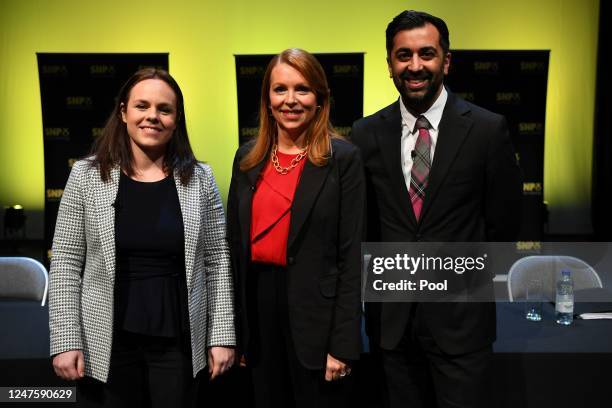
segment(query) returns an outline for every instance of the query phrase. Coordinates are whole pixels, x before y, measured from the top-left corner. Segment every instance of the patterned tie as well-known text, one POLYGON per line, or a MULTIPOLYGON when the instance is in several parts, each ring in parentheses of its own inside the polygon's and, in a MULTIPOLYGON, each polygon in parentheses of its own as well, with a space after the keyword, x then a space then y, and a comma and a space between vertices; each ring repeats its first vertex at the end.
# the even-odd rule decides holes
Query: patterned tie
POLYGON ((414 213, 417 221, 419 220, 426 191, 431 164, 430 156, 431 146, 431 140, 429 132, 430 125, 427 119, 423 116, 418 116, 415 127, 419 132, 416 142, 413 155, 413 163, 411 171, 411 180, 409 192, 414 213))

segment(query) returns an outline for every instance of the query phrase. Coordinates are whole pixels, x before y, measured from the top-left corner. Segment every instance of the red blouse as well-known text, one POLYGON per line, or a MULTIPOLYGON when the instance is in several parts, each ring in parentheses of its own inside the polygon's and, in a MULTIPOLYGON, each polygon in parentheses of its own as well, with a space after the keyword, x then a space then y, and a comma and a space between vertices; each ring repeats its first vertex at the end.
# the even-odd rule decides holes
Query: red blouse
MULTIPOLYGON (((251 261, 282 266, 286 266, 287 243, 290 225, 291 208, 296 188, 307 158, 306 157, 299 161, 297 166, 284 175, 277 172, 269 159, 264 169, 262 176, 258 181, 256 190, 253 196, 251 220, 251 261)), ((285 154, 277 152, 279 163, 282 167, 288 167, 291 162, 296 155, 285 154)))

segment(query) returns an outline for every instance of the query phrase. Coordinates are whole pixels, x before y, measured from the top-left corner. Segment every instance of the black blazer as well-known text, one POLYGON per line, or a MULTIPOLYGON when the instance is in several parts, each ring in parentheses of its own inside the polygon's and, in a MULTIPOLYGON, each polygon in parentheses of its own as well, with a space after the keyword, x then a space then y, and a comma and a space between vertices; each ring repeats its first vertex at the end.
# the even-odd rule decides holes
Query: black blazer
MULTIPOLYGON (((325 368, 327 352, 340 359, 357 360, 361 350, 360 327, 360 246, 363 230, 363 220, 365 208, 365 185, 362 161, 358 149, 344 140, 332 139, 332 156, 326 165, 318 167, 307 161, 297 187, 291 211, 290 229, 287 247, 287 286, 290 327, 297 357, 307 369, 325 368)), ((248 298, 253 292, 248 279, 250 259, 250 235, 252 196, 265 161, 245 173, 239 169, 239 164, 250 148, 251 144, 240 147, 235 156, 228 200, 228 231, 233 268, 235 274, 238 339, 241 349, 248 350, 249 343, 248 298)))
MULTIPOLYGON (((437 143, 420 220, 416 221, 402 171, 400 151, 401 130, 401 115, 398 101, 376 113, 354 123, 351 135, 352 142, 360 148, 366 171, 368 218, 366 240, 388 242, 416 241, 449 242, 514 241, 517 237, 520 221, 522 187, 521 174, 516 161, 505 118, 469 103, 449 92, 439 127, 437 143)), ((420 303, 415 314, 426 324, 439 347, 447 353, 460 354, 476 350, 493 343, 496 334, 495 303, 420 303)), ((395 349, 402 336, 410 315, 410 304, 402 303, 366 304, 366 323, 371 340, 386 349, 395 349)))

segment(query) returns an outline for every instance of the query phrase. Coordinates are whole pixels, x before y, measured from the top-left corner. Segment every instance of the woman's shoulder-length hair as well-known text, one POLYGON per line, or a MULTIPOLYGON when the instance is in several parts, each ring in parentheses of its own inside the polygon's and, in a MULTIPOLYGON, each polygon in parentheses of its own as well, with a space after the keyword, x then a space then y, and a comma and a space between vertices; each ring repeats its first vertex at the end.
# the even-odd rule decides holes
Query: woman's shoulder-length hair
POLYGON ((330 122, 330 92, 325 73, 320 63, 313 55, 302 49, 293 48, 285 50, 271 59, 265 72, 262 84, 259 113, 259 130, 252 147, 240 162, 240 170, 245 171, 251 169, 267 157, 277 137, 277 125, 269 110, 270 100, 269 93, 272 69, 279 64, 287 64, 299 72, 304 78, 315 93, 318 108, 310 125, 306 131, 305 140, 308 147, 308 160, 316 166, 325 165, 330 155, 330 139, 340 137, 335 132, 330 122))
POLYGON ((105 182, 109 180, 111 169, 118 165, 130 176, 134 175, 133 162, 133 157, 126 125, 121 118, 122 110, 127 104, 132 88, 139 82, 149 79, 158 79, 167 83, 176 95, 176 127, 170 140, 167 145, 164 160, 164 170, 168 173, 177 173, 183 186, 188 184, 193 174, 197 162, 189 142, 186 124, 183 95, 178 84, 168 72, 162 69, 152 67, 148 67, 139 70, 128 79, 119 91, 114 108, 107 121, 99 138, 95 140, 91 153, 94 157, 90 164, 99 168, 101 178, 105 182))

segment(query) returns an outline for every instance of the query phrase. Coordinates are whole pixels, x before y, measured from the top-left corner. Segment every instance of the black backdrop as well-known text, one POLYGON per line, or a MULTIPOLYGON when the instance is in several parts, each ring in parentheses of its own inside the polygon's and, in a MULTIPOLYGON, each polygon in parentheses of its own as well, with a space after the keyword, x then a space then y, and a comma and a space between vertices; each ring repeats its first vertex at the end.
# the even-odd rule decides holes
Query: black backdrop
MULTIPOLYGON (((364 53, 338 53, 336 54, 314 54, 325 71, 331 93, 331 121, 337 132, 344 136, 347 136, 354 121, 362 117, 363 113, 363 75, 364 53)), ((260 100, 261 85, 267 65, 274 55, 235 55, 237 86, 239 133, 239 144, 243 143, 256 135, 258 127, 258 116, 260 100)))
POLYGON ((115 103, 115 99, 122 84, 136 71, 144 67, 153 66, 168 70, 168 54, 137 54, 37 53, 38 63, 43 124, 45 187, 45 224, 44 239, 48 262, 60 199, 74 161, 87 155, 95 138, 99 135, 115 103))
POLYGON ((451 90, 465 99, 489 110, 503 115, 507 118, 512 139, 523 174, 523 205, 519 249, 537 247, 542 239, 546 222, 546 211, 543 200, 544 141, 549 51, 461 50, 453 50, 452 55, 450 72, 445 82, 451 90))
POLYGON ((612 18, 612 1, 600 1, 597 73, 595 107, 595 122, 593 148, 593 188, 592 221, 596 239, 600 241, 612 241, 612 101, 610 97, 612 93, 612 82, 610 71, 612 47, 610 45, 610 38, 612 38, 612 31, 608 25, 612 18))

